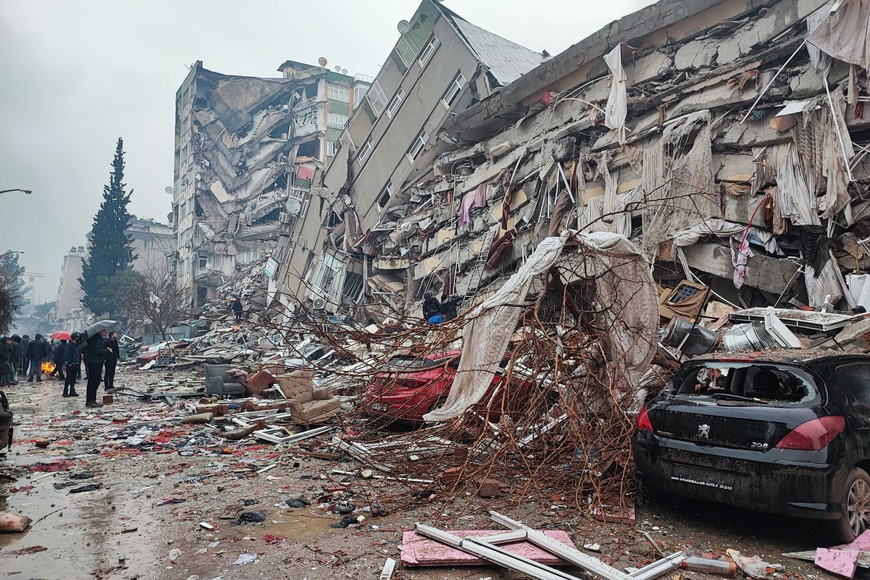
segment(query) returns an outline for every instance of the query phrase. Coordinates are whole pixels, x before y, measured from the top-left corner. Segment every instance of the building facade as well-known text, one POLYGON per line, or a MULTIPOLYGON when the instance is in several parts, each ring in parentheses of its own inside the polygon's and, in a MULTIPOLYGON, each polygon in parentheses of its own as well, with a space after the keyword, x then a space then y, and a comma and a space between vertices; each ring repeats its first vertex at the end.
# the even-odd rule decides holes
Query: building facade
POLYGON ((451 143, 442 134, 442 126, 457 113, 497 91, 541 63, 546 57, 470 24, 438 2, 424 0, 410 20, 399 22, 399 39, 341 135, 334 161, 323 175, 322 186, 311 191, 317 202, 312 202, 293 236, 289 237, 281 253, 277 287, 287 307, 297 300, 332 311, 363 302, 372 281, 376 282, 375 292, 408 288, 403 277, 394 275, 394 268, 387 264, 381 273, 372 263, 375 239, 388 235, 400 239, 409 230, 427 226, 414 218, 420 209, 431 203, 431 199, 421 194, 420 183, 432 178, 433 162, 451 143))
POLYGON ((177 245, 176 277, 181 288, 191 292, 197 305, 213 297, 216 289, 241 266, 260 260, 273 251, 292 217, 292 212, 307 202, 307 194, 315 171, 325 168, 334 155, 335 141, 353 110, 355 95, 364 94, 366 79, 290 60, 280 66, 281 78, 262 78, 226 75, 206 70, 198 60, 176 93, 176 131, 173 198, 173 220, 177 245))

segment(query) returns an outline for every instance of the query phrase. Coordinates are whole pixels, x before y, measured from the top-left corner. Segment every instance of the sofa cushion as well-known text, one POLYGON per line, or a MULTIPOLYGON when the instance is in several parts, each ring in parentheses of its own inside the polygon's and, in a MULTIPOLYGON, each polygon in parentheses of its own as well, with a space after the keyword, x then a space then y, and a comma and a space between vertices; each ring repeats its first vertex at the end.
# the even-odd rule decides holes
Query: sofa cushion
POLYGON ((331 397, 330 399, 311 401, 301 405, 301 412, 293 412, 293 420, 296 422, 308 423, 325 419, 337 414, 340 409, 340 401, 331 397))
POLYGON ((314 389, 313 386, 313 373, 308 370, 299 370, 275 377, 282 392, 287 399, 294 399, 301 403, 305 403, 311 400, 314 389))

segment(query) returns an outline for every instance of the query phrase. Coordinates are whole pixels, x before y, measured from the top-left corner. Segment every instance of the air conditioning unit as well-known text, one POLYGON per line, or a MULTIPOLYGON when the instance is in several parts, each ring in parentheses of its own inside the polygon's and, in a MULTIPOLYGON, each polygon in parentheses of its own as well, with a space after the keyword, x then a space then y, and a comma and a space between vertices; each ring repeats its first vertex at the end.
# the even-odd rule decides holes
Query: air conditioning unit
POLYGON ((326 307, 326 302, 325 298, 317 297, 313 299, 313 306, 314 310, 324 310, 326 307))

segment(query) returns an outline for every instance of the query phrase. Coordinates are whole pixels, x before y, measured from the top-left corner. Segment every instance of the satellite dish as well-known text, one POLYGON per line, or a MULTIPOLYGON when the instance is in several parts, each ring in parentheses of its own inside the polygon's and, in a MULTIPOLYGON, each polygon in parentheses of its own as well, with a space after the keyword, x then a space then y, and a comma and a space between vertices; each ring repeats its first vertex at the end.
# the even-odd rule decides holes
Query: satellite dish
POLYGON ((400 34, 406 34, 410 29, 410 25, 408 21, 406 20, 400 20, 397 25, 397 29, 400 34))
POLYGON ((337 64, 334 68, 334 69, 336 72, 340 72, 341 71, 341 67, 338 65, 337 64))
POLYGON ((346 69, 341 69, 341 73, 346 75, 347 73, 348 75, 348 70, 346 69))
POLYGON ((163 190, 168 194, 174 194, 174 189, 172 186, 168 186, 163 190))
POLYGON ((322 57, 319 57, 317 62, 321 67, 325 67, 326 66, 328 62, 326 58, 321 56, 322 57))

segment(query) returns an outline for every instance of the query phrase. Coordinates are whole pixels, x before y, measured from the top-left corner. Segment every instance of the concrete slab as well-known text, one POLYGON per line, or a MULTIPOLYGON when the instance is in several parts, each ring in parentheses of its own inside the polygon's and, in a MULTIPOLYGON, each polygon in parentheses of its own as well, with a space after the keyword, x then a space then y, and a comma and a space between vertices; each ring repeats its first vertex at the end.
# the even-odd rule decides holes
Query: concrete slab
MULTIPOLYGON (((466 566, 487 565, 490 563, 473 555, 424 537, 413 531, 403 531, 401 554, 401 560, 405 566, 451 566, 462 565, 466 566)), ((527 542, 523 541, 500 545, 504 550, 533 560, 537 562, 549 565, 569 565, 565 561, 527 542)), ((506 530, 460 530, 448 532, 463 538, 487 536, 504 533, 506 530)), ((542 532, 547 536, 568 546, 576 548, 566 532, 559 530, 548 530, 542 532)))

